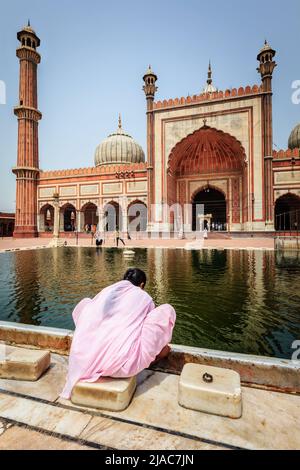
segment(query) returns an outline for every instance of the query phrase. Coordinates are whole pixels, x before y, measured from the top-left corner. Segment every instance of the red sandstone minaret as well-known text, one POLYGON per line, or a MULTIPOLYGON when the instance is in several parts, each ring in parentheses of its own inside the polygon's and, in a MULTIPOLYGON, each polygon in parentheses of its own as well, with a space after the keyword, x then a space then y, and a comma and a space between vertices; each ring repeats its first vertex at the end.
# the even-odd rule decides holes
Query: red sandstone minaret
POLYGON ((32 237, 37 236, 37 180, 39 172, 38 137, 38 122, 42 116, 38 110, 37 97, 37 66, 40 62, 40 56, 36 49, 40 44, 40 40, 35 33, 28 22, 27 26, 17 33, 17 37, 20 42, 20 47, 17 48, 16 54, 20 62, 19 89, 19 104, 14 108, 14 112, 18 119, 18 137, 17 166, 13 168, 13 172, 16 176, 16 212, 14 236, 19 238, 32 237))
POLYGON ((266 40, 264 46, 261 50, 256 59, 261 63, 257 70, 261 75, 264 95, 263 102, 263 121, 264 143, 264 170, 265 192, 265 212, 266 226, 269 226, 270 230, 274 229, 273 224, 274 218, 273 185, 272 157, 273 151, 273 140, 272 117, 272 78, 273 72, 277 64, 273 59, 276 53, 276 51, 271 48, 266 40))
POLYGON ((150 64, 148 69, 143 77, 144 84, 143 89, 145 93, 146 97, 147 105, 147 155, 148 195, 148 227, 151 227, 151 223, 153 222, 152 205, 155 203, 154 198, 154 163, 153 159, 154 151, 154 126, 153 105, 155 94, 157 90, 156 82, 158 77, 153 73, 150 64))

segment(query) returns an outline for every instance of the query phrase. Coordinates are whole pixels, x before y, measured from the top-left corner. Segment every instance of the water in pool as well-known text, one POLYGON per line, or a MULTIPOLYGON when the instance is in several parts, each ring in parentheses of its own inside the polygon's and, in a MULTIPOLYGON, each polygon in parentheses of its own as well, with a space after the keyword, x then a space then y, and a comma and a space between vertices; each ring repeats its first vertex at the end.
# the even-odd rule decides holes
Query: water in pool
POLYGON ((134 261, 124 258, 122 251, 117 249, 73 248, 59 248, 5 253, 0 255, 0 320, 74 329, 71 313, 76 303, 84 297, 92 297, 104 287, 120 279, 127 268, 134 265, 146 271, 148 277, 147 290, 157 304, 170 303, 176 308, 177 320, 172 343, 222 350, 290 358, 293 352, 292 346, 293 340, 300 340, 300 255, 294 254, 284 256, 271 251, 206 251, 187 251, 179 249, 136 249, 134 261))

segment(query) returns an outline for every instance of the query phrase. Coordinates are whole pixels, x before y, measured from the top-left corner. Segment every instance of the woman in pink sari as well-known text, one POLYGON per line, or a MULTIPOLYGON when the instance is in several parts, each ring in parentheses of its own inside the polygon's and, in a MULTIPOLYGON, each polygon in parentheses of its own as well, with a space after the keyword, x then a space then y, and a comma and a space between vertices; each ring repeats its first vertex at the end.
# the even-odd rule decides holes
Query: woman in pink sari
POLYGON ((70 352, 67 381, 61 396, 68 399, 75 384, 79 381, 95 382, 102 376, 117 377, 131 377, 148 367, 152 362, 167 356, 170 350, 168 344, 171 339, 176 317, 175 310, 171 305, 165 304, 156 308, 152 299, 144 290, 146 282, 146 274, 138 268, 127 269, 123 280, 105 288, 92 299, 85 298, 76 306, 73 312, 73 318, 76 327, 70 352))

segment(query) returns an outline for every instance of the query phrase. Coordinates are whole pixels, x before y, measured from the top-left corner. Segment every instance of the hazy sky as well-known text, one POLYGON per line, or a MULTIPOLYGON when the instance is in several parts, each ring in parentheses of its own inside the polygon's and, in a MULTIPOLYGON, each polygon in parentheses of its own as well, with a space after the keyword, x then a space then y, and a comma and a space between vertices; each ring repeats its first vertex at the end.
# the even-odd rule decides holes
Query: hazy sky
POLYGON ((278 64, 274 76, 274 144, 285 149, 290 131, 300 120, 300 106, 291 103, 292 82, 300 79, 299 51, 300 37, 300 0, 212 0, 118 0, 114 1, 90 0, 0 0, 0 79, 7 84, 6 106, 0 103, 0 210, 15 210, 15 178, 10 169, 16 164, 17 120, 12 111, 18 100, 18 61, 15 55, 17 45, 16 32, 29 20, 41 40, 40 52, 42 60, 38 70, 39 108, 44 115, 39 127, 40 168, 55 169, 93 166, 96 145, 116 128, 118 113, 122 114, 123 126, 145 149, 146 135, 145 102, 142 77, 149 63, 158 76, 158 99, 183 96, 200 93, 206 80, 208 60, 212 61, 214 83, 220 89, 259 83, 256 57, 266 37, 277 53, 276 58, 278 64))

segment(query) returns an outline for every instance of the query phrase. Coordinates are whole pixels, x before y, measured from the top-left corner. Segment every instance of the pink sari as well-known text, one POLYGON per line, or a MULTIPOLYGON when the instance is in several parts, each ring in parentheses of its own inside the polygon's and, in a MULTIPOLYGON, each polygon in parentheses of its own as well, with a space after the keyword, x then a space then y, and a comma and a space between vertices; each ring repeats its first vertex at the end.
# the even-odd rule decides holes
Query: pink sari
POLYGON ((70 352, 69 367, 66 384, 60 397, 68 399, 75 384, 80 380, 91 382, 97 381, 101 376, 118 377, 131 377, 148 367, 164 347, 171 339, 176 317, 174 308, 167 304, 155 308, 152 298, 144 291, 127 280, 118 282, 104 289, 92 299, 85 298, 76 306, 73 312, 73 318, 76 326, 70 352))

